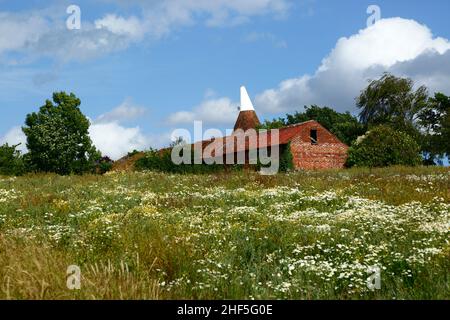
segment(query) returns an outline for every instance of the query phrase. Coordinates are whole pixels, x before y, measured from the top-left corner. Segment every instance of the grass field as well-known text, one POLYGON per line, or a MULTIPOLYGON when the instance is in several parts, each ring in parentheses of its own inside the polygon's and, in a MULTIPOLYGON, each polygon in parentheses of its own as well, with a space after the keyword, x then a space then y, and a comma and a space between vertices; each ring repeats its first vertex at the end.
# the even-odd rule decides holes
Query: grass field
POLYGON ((361 169, 319 172, 301 172, 269 177, 252 173, 238 172, 230 174, 183 176, 154 173, 111 173, 104 176, 79 176, 33 175, 17 178, 0 177, 0 299, 368 299, 450 299, 450 243, 450 170, 445 168, 397 168, 376 170, 361 169), (81 269, 81 290, 69 290, 66 285, 68 265, 78 265, 81 269), (367 287, 368 267, 380 267, 381 289, 367 287))

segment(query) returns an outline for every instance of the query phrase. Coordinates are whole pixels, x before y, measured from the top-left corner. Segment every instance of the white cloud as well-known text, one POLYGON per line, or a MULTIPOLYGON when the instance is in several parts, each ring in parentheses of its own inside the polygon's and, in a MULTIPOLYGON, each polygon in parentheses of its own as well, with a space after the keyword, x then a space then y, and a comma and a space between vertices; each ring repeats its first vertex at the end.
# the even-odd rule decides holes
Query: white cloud
POLYGON ((108 14, 101 19, 96 20, 94 23, 97 29, 106 29, 114 34, 128 36, 134 39, 140 39, 144 36, 145 32, 145 26, 143 22, 138 18, 134 16, 127 18, 121 17, 114 14, 108 14))
POLYGON ((43 17, 36 14, 27 15, 23 14, 12 14, 4 12, 0 12, 0 54, 7 51, 22 49, 38 41, 42 34, 49 30, 49 25, 47 20, 43 17))
POLYGON ((120 122, 131 120, 138 118, 146 114, 147 110, 146 108, 140 106, 134 105, 131 99, 126 99, 123 103, 111 111, 101 115, 95 120, 95 123, 105 123, 117 121, 120 122))
POLYGON ((106 16, 104 20, 98 20, 98 27, 88 21, 83 21, 81 30, 68 30, 65 26, 64 20, 49 10, 24 13, 0 12, 0 63, 14 65, 32 62, 36 59, 43 57, 48 57, 56 59, 60 62, 74 61, 81 61, 97 57, 110 52, 127 48, 132 42, 140 39, 138 23, 133 17, 128 20, 121 18, 116 19, 116 27, 111 16, 106 16))
MULTIPOLYGON (((151 145, 160 146, 169 141, 169 135, 163 135, 160 136, 156 135, 151 137, 144 135, 139 127, 132 127, 128 128, 121 125, 117 122, 111 122, 107 123, 95 123, 90 126, 89 130, 89 134, 93 143, 97 149, 101 151, 103 155, 107 155, 115 161, 134 149, 141 150, 148 149, 151 145)), ((20 126, 11 128, 3 137, 0 137, 0 145, 7 143, 10 145, 16 145, 20 144, 17 149, 24 153, 28 151, 26 147, 26 137, 20 126)))
POLYGON ((171 114, 168 118, 168 123, 172 125, 184 124, 188 124, 194 121, 203 121, 206 125, 211 124, 233 124, 237 117, 238 113, 237 109, 239 104, 236 102, 232 102, 229 98, 223 97, 225 98, 212 99, 208 99, 204 101, 198 106, 192 109, 192 111, 182 111, 171 114))
POLYGON ((209 27, 230 26, 241 24, 247 22, 252 16, 271 15, 277 18, 285 15, 290 7, 290 0, 248 0, 244 1, 240 0, 171 0, 151 1, 133 0, 126 1, 120 0, 109 0, 112 2, 129 5, 134 4, 141 7, 148 31, 153 35, 158 37, 166 35, 176 28, 195 24, 199 22, 209 27))
MULTIPOLYGON (((285 14, 289 6, 286 0, 251 0, 247 1, 229 0, 166 0, 162 1, 131 1, 140 8, 140 14, 127 17, 109 13, 93 21, 89 21, 83 18, 81 30, 68 30, 64 23, 67 16, 61 15, 62 11, 49 8, 45 10, 30 12, 0 12, 0 63, 18 64, 42 57, 48 57, 56 59, 60 62, 74 61, 82 61, 127 48, 134 43, 148 39, 153 40, 169 34, 177 28, 193 25, 199 22, 211 27, 234 25, 245 22, 251 17, 257 15, 270 15, 279 16, 285 14)), ((115 0, 111 2, 124 3, 122 1, 115 0)))
POLYGON ((368 80, 378 78, 384 72, 391 72, 400 76, 410 77, 419 84, 425 84, 432 90, 445 90, 450 93, 450 85, 448 79, 450 75, 449 56, 450 42, 446 39, 433 37, 431 30, 415 21, 399 18, 379 20, 375 25, 362 30, 357 34, 347 38, 340 38, 332 52, 324 60, 314 75, 303 75, 299 77, 282 81, 277 88, 266 90, 255 98, 257 108, 271 114, 297 110, 305 105, 314 104, 327 105, 340 110, 354 110, 355 103, 354 99, 367 84, 368 80), (440 61, 439 66, 434 61, 440 61))
POLYGON ((171 124, 175 125, 178 124, 185 124, 190 123, 196 120, 195 117, 195 113, 190 111, 178 111, 180 112, 176 112, 170 115, 168 119, 168 123, 171 124))
MULTIPOLYGON (((148 149, 149 147, 158 148, 168 144, 171 137, 169 133, 147 135, 142 132, 141 128, 137 127, 127 127, 121 124, 121 122, 130 120, 140 116, 146 112, 146 108, 134 106, 129 99, 124 101, 121 105, 111 111, 100 116, 95 121, 91 121, 91 125, 89 129, 89 135, 96 148, 101 151, 103 155, 108 156, 114 160, 119 159, 135 149, 140 151, 148 149)), ((7 143, 11 145, 21 145, 17 148, 24 153, 27 153, 26 144, 26 137, 19 125, 10 129, 4 136, 0 136, 0 145, 7 143)))
MULTIPOLYGON (((107 123, 95 123, 90 126, 89 130, 89 134, 93 143, 97 149, 101 151, 103 155, 109 156, 113 160, 119 159, 128 153, 136 149, 141 151, 153 147, 161 147, 170 143, 170 134, 165 134, 148 136, 142 133, 142 130, 138 127, 125 127, 116 122, 111 122, 107 123)), ((16 145, 21 144, 16 148, 23 153, 28 152, 26 145, 26 136, 22 131, 21 127, 17 126, 10 129, 4 136, 0 137, 0 145, 7 143, 10 145, 16 145)))
POLYGON ((92 141, 96 148, 101 151, 103 155, 108 156, 113 160, 117 160, 133 150, 143 150, 147 149, 154 143, 159 143, 158 137, 150 137, 144 134, 139 127, 125 127, 122 123, 138 118, 146 113, 147 109, 143 107, 134 105, 131 99, 126 99, 122 104, 110 111, 101 115, 96 120, 92 121, 89 129, 89 133, 92 141))
POLYGON ((16 148, 19 150, 23 153, 27 152, 26 143, 26 137, 22 130, 20 126, 17 126, 12 128, 2 137, 0 137, 0 145, 7 143, 10 145, 20 145, 16 148))
POLYGON ((110 123, 102 123, 92 124, 89 129, 89 133, 94 145, 101 151, 103 155, 108 156, 112 159, 116 160, 127 154, 129 152, 135 149, 140 150, 148 149, 150 146, 150 141, 141 131, 140 127, 127 128, 122 126, 116 122, 112 122, 110 123))
POLYGON ((124 34, 116 34, 105 28, 96 28, 86 22, 81 30, 76 30, 56 29, 51 32, 44 33, 34 45, 30 48, 32 55, 39 57, 46 56, 57 59, 61 62, 76 61, 83 61, 95 58, 116 51, 125 49, 136 39, 124 34))

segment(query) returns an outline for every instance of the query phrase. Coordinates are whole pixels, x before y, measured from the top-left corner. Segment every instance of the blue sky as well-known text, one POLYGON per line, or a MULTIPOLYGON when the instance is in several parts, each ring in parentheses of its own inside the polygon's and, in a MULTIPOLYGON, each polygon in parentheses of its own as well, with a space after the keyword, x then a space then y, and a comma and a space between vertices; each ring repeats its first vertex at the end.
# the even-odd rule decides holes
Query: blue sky
POLYGON ((98 148, 116 158, 134 148, 159 147, 167 144, 174 128, 192 128, 192 120, 203 120, 205 127, 232 128, 237 112, 240 85, 246 85, 261 120, 302 109, 303 105, 316 104, 327 105, 338 110, 355 112, 354 99, 369 79, 376 78, 385 71, 413 78, 418 84, 425 84, 433 91, 441 91, 450 95, 450 26, 448 18, 450 2, 446 0, 417 1, 313 0, 296 1, 284 0, 211 1, 199 0, 122 1, 118 0, 78 1, 18 1, 0 0, 0 105, 3 110, 0 120, 0 142, 24 141, 19 129, 27 113, 37 110, 54 91, 73 92, 82 99, 82 111, 93 121, 91 135, 98 148), (68 30, 66 8, 75 3, 81 10, 81 30, 68 30), (369 27, 367 9, 370 4, 380 7, 382 20, 369 27))

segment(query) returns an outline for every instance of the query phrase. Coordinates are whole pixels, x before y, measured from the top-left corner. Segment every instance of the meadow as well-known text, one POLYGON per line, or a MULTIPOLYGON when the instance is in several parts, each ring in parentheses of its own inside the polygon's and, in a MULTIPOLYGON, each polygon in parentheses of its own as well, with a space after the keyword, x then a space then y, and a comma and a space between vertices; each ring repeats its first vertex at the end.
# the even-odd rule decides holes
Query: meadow
POLYGON ((84 176, 30 175, 14 178, 0 177, 0 299, 450 299, 450 170, 446 168, 416 168, 394 167, 385 169, 357 169, 315 172, 299 172, 269 176, 248 172, 221 173, 212 175, 173 175, 151 172, 110 172, 103 176, 89 175, 84 176), (81 290, 67 289, 67 267, 76 264, 81 268, 81 290), (380 289, 367 287, 368 269, 375 266, 380 270, 380 289))

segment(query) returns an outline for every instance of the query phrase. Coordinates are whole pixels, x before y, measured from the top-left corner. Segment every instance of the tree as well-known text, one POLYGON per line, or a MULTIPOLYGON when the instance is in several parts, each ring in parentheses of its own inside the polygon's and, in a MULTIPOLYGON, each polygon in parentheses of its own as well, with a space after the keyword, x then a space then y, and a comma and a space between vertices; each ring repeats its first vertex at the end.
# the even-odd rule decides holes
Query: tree
POLYGON ((293 115, 287 114, 285 119, 283 118, 275 119, 272 121, 266 121, 261 127, 265 129, 275 129, 311 120, 314 120, 318 122, 327 129, 334 134, 343 142, 350 145, 360 136, 366 132, 366 127, 359 122, 357 118, 353 116, 348 112, 344 113, 340 113, 328 107, 320 107, 316 105, 313 105, 309 107, 305 107, 305 112, 295 112, 293 115))
POLYGON ((384 167, 394 165, 400 165, 415 166, 421 164, 422 160, 420 153, 420 147, 410 136, 403 132, 395 130, 389 126, 385 125, 381 125, 373 128, 355 142, 350 148, 348 154, 347 166, 372 167, 384 167))
POLYGON ((64 92, 53 93, 53 101, 47 100, 37 113, 32 113, 27 115, 23 131, 27 137, 27 147, 29 151, 27 158, 33 171, 54 172, 60 174, 69 174, 74 173, 79 174, 92 171, 95 165, 95 161, 100 158, 100 153, 95 149, 89 136, 88 131, 90 124, 88 120, 82 113, 79 108, 81 101, 72 93, 69 95, 64 92))
POLYGON ((286 121, 287 120, 283 118, 280 118, 271 120, 265 120, 264 123, 257 127, 257 129, 267 129, 265 130, 279 129, 284 127, 287 126, 286 121))
POLYGON ((411 79, 396 77, 386 72, 379 80, 373 80, 366 89, 361 92, 360 96, 356 99, 357 107, 362 110, 359 115, 362 123, 371 127, 383 124, 391 125, 392 127, 405 132, 417 139, 420 135, 415 123, 418 113, 428 104, 428 92, 426 87, 422 86, 414 91, 414 83, 411 79))
POLYGON ((424 150, 428 157, 428 163, 434 163, 434 159, 437 157, 450 156, 450 97, 440 93, 435 93, 434 97, 430 97, 428 105, 418 114, 419 122, 424 132, 424 150))
POLYGON ((0 147, 0 175, 21 175, 25 173, 25 167, 23 157, 20 152, 16 148, 19 146, 17 145, 10 146, 10 145, 6 143, 0 147))

